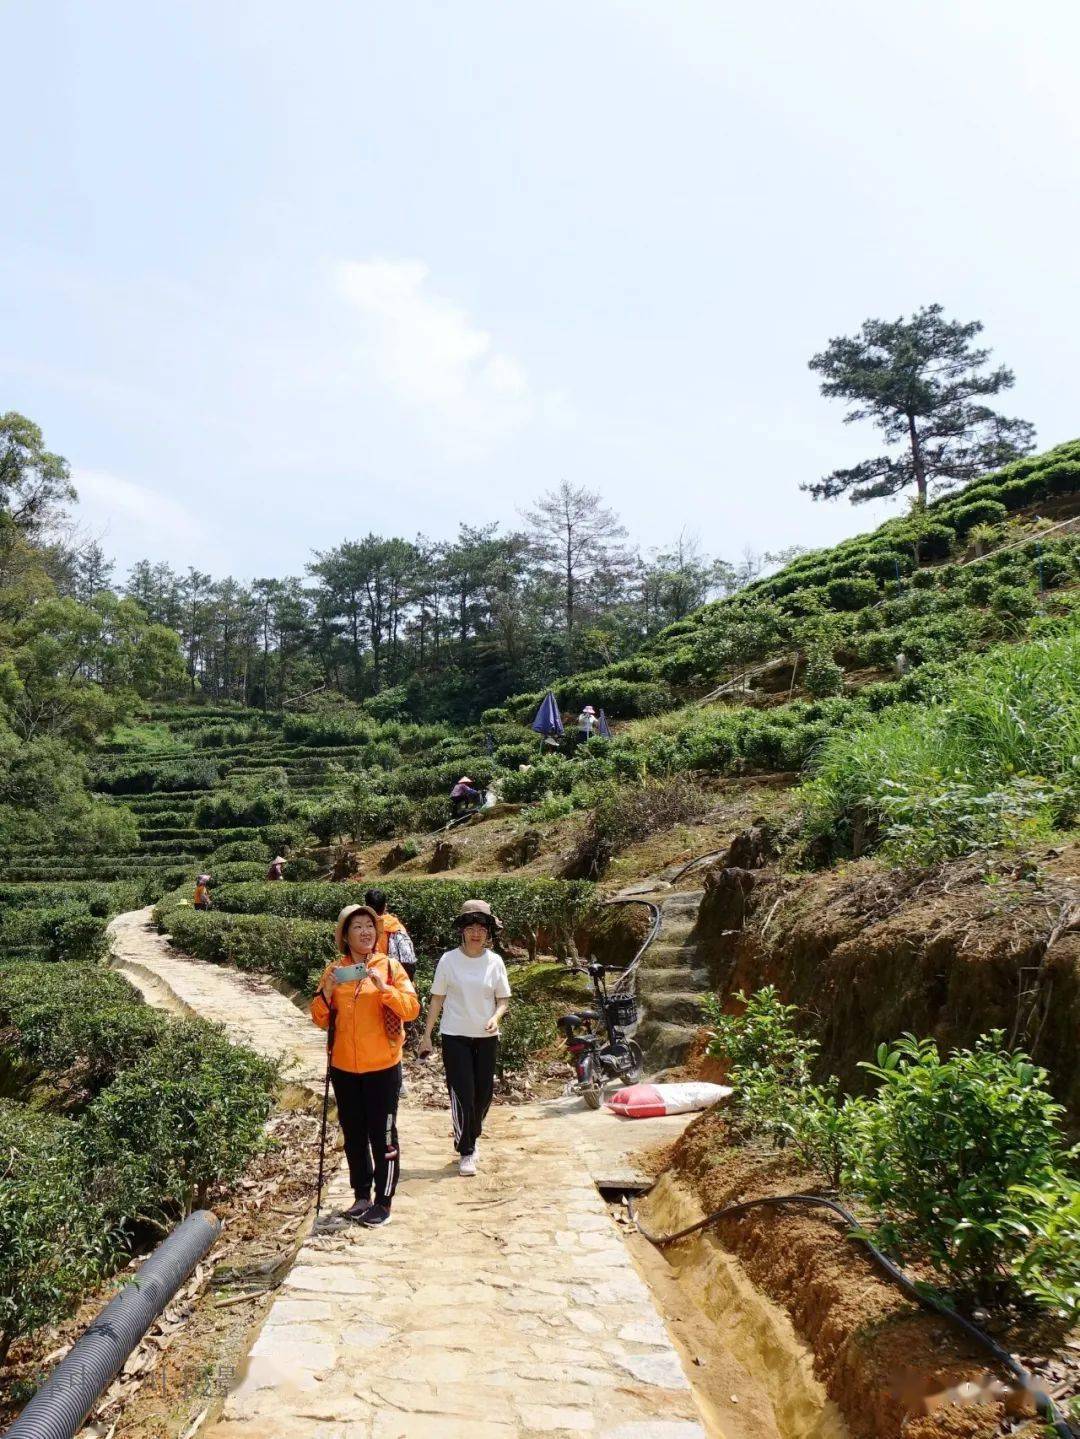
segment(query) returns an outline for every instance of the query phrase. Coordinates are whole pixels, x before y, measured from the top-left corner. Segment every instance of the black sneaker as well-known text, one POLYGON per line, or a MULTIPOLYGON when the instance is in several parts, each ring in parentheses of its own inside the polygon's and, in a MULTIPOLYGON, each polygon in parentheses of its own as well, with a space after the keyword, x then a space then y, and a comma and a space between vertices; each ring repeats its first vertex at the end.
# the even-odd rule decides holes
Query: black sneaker
POLYGON ((366 1197, 356 1199, 352 1206, 343 1212, 343 1217, 348 1220, 353 1221, 360 1221, 372 1206, 372 1201, 366 1197))
POLYGON ((366 1227, 378 1227, 389 1223, 391 1219, 390 1209, 384 1205, 376 1203, 366 1210, 359 1222, 366 1227))

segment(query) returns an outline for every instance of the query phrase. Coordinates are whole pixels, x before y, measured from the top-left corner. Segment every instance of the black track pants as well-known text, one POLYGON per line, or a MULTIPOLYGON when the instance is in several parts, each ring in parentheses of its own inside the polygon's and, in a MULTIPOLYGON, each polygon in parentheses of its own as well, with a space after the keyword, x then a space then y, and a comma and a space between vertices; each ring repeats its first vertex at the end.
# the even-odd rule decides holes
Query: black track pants
POLYGON ((476 1143, 482 1132, 483 1121, 492 1103, 498 1041, 497 1037, 476 1038, 442 1034, 441 1045, 447 1085, 450 1096, 456 1151, 463 1156, 473 1153, 476 1143))
POLYGON ((399 1154, 396 1116, 402 1075, 401 1064, 386 1069, 360 1074, 331 1067, 330 1074, 343 1135, 352 1188, 357 1199, 371 1199, 373 1180, 375 1202, 389 1206, 396 1188, 399 1172, 399 1154))

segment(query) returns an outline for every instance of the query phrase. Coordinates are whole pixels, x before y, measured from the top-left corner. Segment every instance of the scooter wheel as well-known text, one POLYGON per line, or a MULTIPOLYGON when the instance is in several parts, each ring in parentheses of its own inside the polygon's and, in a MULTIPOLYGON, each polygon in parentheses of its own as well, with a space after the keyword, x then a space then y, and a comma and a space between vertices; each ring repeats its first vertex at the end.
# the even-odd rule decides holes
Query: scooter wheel
POLYGON ((579 1090, 587 1107, 593 1110, 599 1110, 601 1106, 603 1097, 600 1083, 591 1060, 586 1059, 582 1065, 580 1072, 579 1090))

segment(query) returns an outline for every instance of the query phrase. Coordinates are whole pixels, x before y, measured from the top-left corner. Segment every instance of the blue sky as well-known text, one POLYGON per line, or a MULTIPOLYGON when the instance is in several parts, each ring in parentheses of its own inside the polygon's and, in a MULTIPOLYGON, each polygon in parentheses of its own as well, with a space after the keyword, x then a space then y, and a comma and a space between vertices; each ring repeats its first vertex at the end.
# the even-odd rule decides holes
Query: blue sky
POLYGON ((0 3, 8 62, 0 101, 5 177, 0 253, 0 406, 29 413, 74 467, 84 527, 126 566, 139 555, 246 577, 300 572, 311 551, 369 531, 449 536, 461 520, 512 523, 541 490, 563 478, 600 489, 645 548, 692 530, 712 554, 826 542, 874 523, 892 508, 813 504, 797 483, 874 451, 874 433, 841 425, 841 407, 820 397, 805 361, 832 336, 938 299, 956 317, 983 319, 994 354, 1018 373, 1004 407, 1037 423, 1041 445, 1080 435, 1080 265, 1080 109, 1074 97, 1080 9, 1069 0, 902 0, 886 8, 855 0, 734 5, 718 0, 548 0, 544 4, 241 0, 149 4, 126 0, 0 3))

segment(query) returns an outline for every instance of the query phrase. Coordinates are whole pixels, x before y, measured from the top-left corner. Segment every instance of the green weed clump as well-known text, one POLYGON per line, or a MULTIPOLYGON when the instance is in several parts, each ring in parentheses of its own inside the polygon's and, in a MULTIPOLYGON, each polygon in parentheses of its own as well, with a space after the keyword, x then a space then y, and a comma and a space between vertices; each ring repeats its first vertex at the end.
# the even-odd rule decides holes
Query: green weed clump
POLYGON ((1063 633, 996 650, 956 673, 937 705, 899 704, 864 724, 827 737, 815 761, 815 777, 802 789, 808 834, 821 836, 832 853, 853 853, 856 827, 861 828, 864 848, 880 847, 892 861, 927 863, 992 845, 1017 845, 1074 823, 1080 804, 1080 625, 1073 624, 1063 633))

